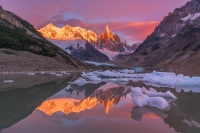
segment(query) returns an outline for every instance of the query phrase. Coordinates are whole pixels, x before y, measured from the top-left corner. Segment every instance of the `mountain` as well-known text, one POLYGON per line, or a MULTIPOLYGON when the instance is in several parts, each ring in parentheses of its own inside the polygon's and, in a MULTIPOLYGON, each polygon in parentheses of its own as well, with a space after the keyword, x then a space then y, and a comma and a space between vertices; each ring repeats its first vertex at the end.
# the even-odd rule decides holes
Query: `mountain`
POLYGON ((98 36, 93 32, 92 31, 83 29, 79 27, 72 27, 68 25, 65 26, 61 28, 56 27, 54 24, 50 23, 51 24, 48 24, 44 27, 39 30, 38 31, 45 37, 50 41, 58 46, 70 54, 75 58, 80 60, 91 61, 104 62, 109 61, 109 58, 105 55, 98 51, 92 44, 98 41, 98 36))
POLYGON ((136 49, 132 49, 132 47, 126 44, 126 40, 125 42, 122 42, 117 34, 115 34, 111 31, 110 30, 108 26, 106 26, 106 29, 104 33, 100 38, 100 40, 101 41, 97 42, 96 47, 98 47, 100 49, 108 49, 110 51, 121 52, 119 53, 126 52, 131 52, 136 49))
POLYGON ((121 42, 120 38, 115 34, 111 31, 110 31, 108 25, 106 28, 105 33, 101 36, 97 35, 97 34, 90 30, 86 30, 82 28, 78 27, 73 27, 69 25, 64 26, 60 28, 55 26, 55 25, 51 23, 38 30, 43 36, 53 43, 60 47, 60 45, 62 49, 66 51, 74 57, 81 60, 104 62, 109 60, 113 60, 113 58, 117 55, 121 53, 126 54, 124 53, 129 53, 135 50, 135 47, 130 46, 125 43, 121 42), (91 56, 86 55, 84 54, 90 54, 91 56), (72 54, 76 52, 76 55, 72 54), (79 44, 79 47, 76 46, 79 44))
POLYGON ((48 24, 42 28, 38 30, 45 38, 53 39, 58 40, 67 40, 71 38, 75 38, 78 37, 85 40, 89 42, 97 42, 98 38, 98 36, 94 32, 90 30, 86 30, 79 27, 72 27, 69 25, 67 25, 61 28, 57 27, 52 23, 50 23, 48 24))
POLYGON ((50 41, 55 44, 59 47, 66 51, 67 53, 71 55, 75 58, 80 60, 91 61, 104 62, 109 61, 109 58, 104 54, 103 54, 96 49, 92 44, 82 39, 77 39, 61 40, 57 40, 47 39, 50 41))
POLYGON ((146 39, 138 48, 133 54, 126 56, 120 64, 125 64, 126 62, 128 66, 146 66, 150 67, 159 68, 173 69, 179 71, 183 71, 189 73, 200 74, 200 72, 195 68, 198 68, 200 61, 200 16, 200 0, 193 0, 188 2, 180 8, 175 8, 174 12, 170 12, 168 15, 164 17, 163 21, 161 21, 160 25, 156 27, 153 33, 146 38, 146 39))
POLYGON ((5 11, 0 5, 0 55, 1 53, 0 62, 1 62, 0 66, 2 71, 8 71, 12 70, 16 71, 33 70, 53 70, 76 69, 78 68, 83 69, 87 69, 87 68, 86 64, 73 58, 72 56, 68 54, 64 51, 47 40, 29 23, 21 18, 12 13, 8 11, 5 11), (12 66, 14 65, 15 67, 12 66))

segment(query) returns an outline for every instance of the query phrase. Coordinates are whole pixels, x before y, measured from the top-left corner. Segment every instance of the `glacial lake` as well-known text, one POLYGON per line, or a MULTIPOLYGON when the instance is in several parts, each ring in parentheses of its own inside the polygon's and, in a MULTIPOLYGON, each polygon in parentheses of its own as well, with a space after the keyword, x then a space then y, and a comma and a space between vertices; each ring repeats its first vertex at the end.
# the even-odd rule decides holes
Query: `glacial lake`
POLYGON ((168 86, 149 84, 139 80, 132 80, 121 83, 124 79, 119 81, 112 79, 106 80, 105 76, 102 81, 94 82, 90 82, 89 78, 86 78, 87 83, 80 82, 76 84, 77 79, 82 75, 78 74, 67 74, 59 77, 54 75, 40 75, 42 74, 24 76, 27 74, 20 75, 1 75, 0 80, 0 133, 123 133, 178 133, 200 133, 200 86, 178 87, 173 88, 168 86), (138 107, 133 103, 131 93, 130 87, 145 87, 146 89, 153 88, 159 92, 167 92, 169 89, 178 99, 164 98, 170 103, 170 110, 162 110, 155 107, 148 106, 142 107, 138 107))

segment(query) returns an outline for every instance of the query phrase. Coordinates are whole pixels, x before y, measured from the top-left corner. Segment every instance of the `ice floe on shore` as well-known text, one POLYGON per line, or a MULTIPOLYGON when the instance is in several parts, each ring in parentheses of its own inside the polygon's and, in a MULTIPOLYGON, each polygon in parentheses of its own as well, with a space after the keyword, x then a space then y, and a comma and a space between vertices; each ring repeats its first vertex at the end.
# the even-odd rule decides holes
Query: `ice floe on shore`
POLYGON ((13 80, 4 80, 3 83, 13 83, 15 81, 13 80))
POLYGON ((155 72, 149 73, 137 74, 133 73, 133 70, 128 71, 128 70, 124 69, 126 70, 113 71, 115 70, 109 71, 111 70, 101 71, 95 71, 86 73, 84 72, 82 73, 82 77, 85 78, 90 79, 90 81, 109 80, 112 78, 122 79, 125 78, 129 81, 129 80, 138 81, 142 81, 150 83, 158 84, 169 86, 200 86, 200 77, 190 77, 182 75, 181 74, 177 75, 174 73, 163 72, 159 72, 153 71, 155 72))
POLYGON ((133 70, 123 69, 125 70, 117 70, 119 71, 113 70, 100 71, 86 72, 88 73, 84 72, 82 73, 82 77, 78 79, 73 83, 75 84, 79 84, 80 81, 82 85, 89 83, 93 83, 106 82, 113 82, 121 84, 125 84, 129 82, 129 81, 138 82, 136 81, 141 81, 148 85, 150 85, 158 87, 164 87, 177 88, 177 91, 180 91, 182 89, 188 91, 193 90, 193 88, 197 88, 195 90, 195 92, 200 92, 200 77, 193 77, 185 76, 181 74, 177 75, 175 73, 169 72, 158 72, 154 71, 151 73, 144 73, 138 74, 133 72, 135 71, 133 70), (85 79, 84 81, 82 80, 85 79))

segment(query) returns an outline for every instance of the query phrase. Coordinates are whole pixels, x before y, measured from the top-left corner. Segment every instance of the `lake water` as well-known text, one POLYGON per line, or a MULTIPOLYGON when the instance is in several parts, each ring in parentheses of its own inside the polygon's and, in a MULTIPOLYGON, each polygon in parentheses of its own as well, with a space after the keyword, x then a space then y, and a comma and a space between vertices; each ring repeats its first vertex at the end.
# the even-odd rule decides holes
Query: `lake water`
MULTIPOLYGON (((166 87, 152 87, 160 92, 165 92, 169 90, 178 98, 176 100, 167 98, 165 99, 170 102, 171 108, 167 112, 154 107, 138 107, 132 102, 131 91, 126 85, 137 87, 144 87, 148 89, 152 86, 146 84, 140 81, 138 82, 132 82, 132 81, 122 85, 115 82, 111 82, 87 83, 83 85, 70 84, 80 76, 79 74, 71 75, 59 77, 52 77, 41 75, 30 76, 27 78, 23 76, 17 76, 16 80, 14 76, 8 76, 5 78, 0 79, 1 84, 0 99, 0 133, 95 133, 142 133, 178 133, 176 132, 185 133, 200 133, 200 93, 194 92, 192 90, 188 92, 181 90, 177 92, 177 89, 166 87), (5 79, 9 80, 14 79, 14 82, 3 83, 5 79)), ((196 90, 199 87, 195 87, 196 90)))

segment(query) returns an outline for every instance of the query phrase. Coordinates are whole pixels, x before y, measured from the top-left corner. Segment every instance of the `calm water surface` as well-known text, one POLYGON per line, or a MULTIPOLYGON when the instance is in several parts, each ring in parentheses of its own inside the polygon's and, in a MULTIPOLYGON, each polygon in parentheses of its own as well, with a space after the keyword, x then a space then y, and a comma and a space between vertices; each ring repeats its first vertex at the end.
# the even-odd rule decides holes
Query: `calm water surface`
MULTIPOLYGON (((171 107, 170 111, 165 111, 152 107, 144 107, 142 108, 136 107, 132 100, 129 89, 124 85, 120 85, 110 82, 103 82, 96 84, 87 84, 80 86, 70 83, 78 77, 73 75, 65 78, 62 78, 38 84, 36 82, 35 84, 25 88, 21 87, 4 91, 0 91, 0 133, 91 133, 123 133, 121 132, 128 133, 174 133, 178 132, 185 133, 200 133, 200 93, 186 92, 182 91, 178 92, 173 88, 153 87, 158 91, 165 92, 169 90, 178 98, 177 100, 167 99, 173 101, 170 103, 171 107)), ((135 83, 131 82, 127 84, 137 87, 144 87, 149 88, 152 86, 148 86, 141 82, 135 83)))

